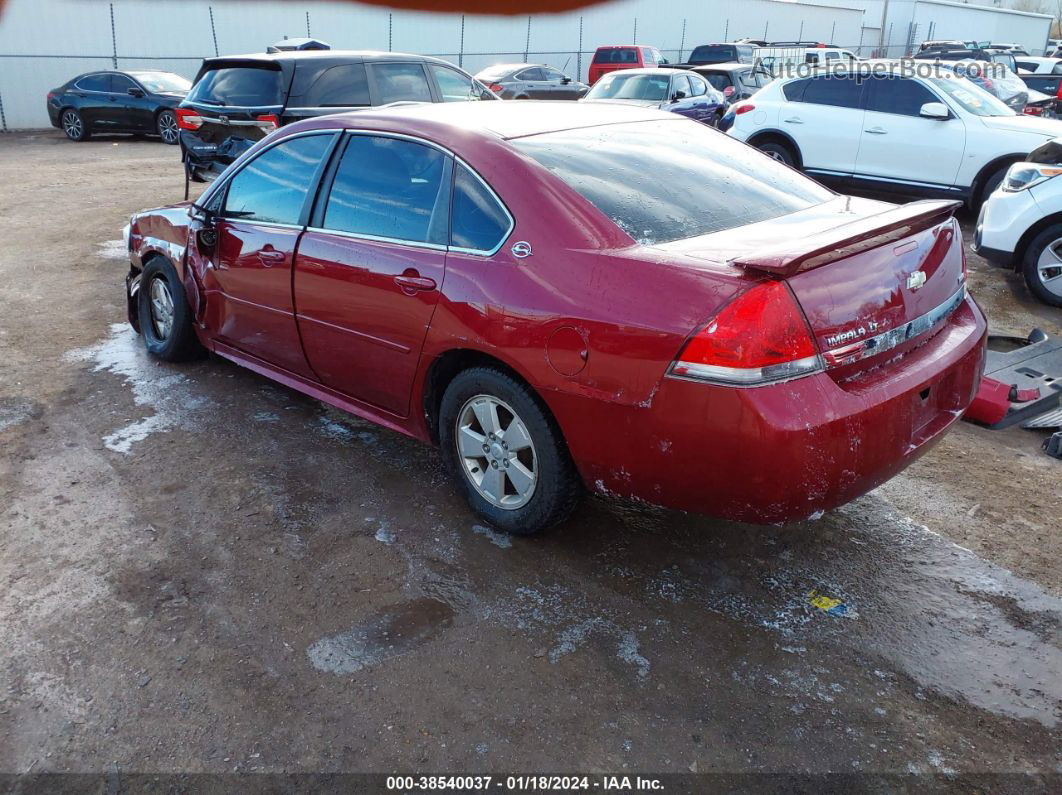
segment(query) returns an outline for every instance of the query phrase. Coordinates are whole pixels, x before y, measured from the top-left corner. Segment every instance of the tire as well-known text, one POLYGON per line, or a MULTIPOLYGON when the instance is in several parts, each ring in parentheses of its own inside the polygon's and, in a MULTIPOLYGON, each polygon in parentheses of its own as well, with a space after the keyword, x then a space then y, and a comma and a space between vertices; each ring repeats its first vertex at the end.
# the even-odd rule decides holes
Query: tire
POLYGON ((156 129, 163 142, 170 145, 176 145, 179 141, 179 131, 175 113, 171 110, 165 110, 158 114, 156 121, 156 129))
POLYGON ((65 108, 60 115, 60 124, 63 131, 70 140, 76 142, 81 142, 86 140, 90 137, 90 133, 85 122, 78 111, 72 108, 65 108))
POLYGON ((562 522, 571 514, 582 494, 582 485, 558 426, 531 390, 521 382, 493 367, 476 367, 461 372, 449 384, 441 401, 439 421, 440 446, 445 464, 474 512, 498 528, 514 535, 531 535, 562 522))
POLYGON ((183 286, 172 264, 163 257, 153 257, 143 268, 137 298, 137 306, 140 329, 146 348, 151 355, 168 362, 184 361, 199 356, 202 350, 194 331, 191 309, 188 304, 183 286), (167 303, 169 308, 168 317, 165 312, 167 303))
POLYGON ((1062 307, 1062 224, 1055 224, 1045 229, 1032 240, 1027 248, 1021 263, 1022 274, 1030 291, 1037 298, 1046 304, 1057 307, 1062 307), (1053 263, 1058 263, 1056 268, 1053 263))
POLYGON ((977 198, 977 205, 974 209, 979 208, 1000 185, 1009 169, 1009 164, 992 173, 986 180, 983 185, 977 198))
POLYGON ((764 153, 776 160, 790 167, 796 168, 796 156, 790 147, 786 144, 774 141, 768 141, 761 144, 757 144, 757 148, 764 153))

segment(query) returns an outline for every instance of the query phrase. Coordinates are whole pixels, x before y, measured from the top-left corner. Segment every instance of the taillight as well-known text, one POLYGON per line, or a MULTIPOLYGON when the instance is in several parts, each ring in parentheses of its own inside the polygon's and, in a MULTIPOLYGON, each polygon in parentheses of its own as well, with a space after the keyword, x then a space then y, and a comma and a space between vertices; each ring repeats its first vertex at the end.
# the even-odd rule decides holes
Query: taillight
POLYGON ((53 100, 57 96, 55 92, 48 92, 47 96, 47 100, 49 101, 53 100))
POLYGON ((499 94, 503 92, 504 86, 498 83, 490 83, 487 88, 494 93, 499 94))
POLYGON ((1025 115, 1038 116, 1043 116, 1043 109, 1039 107, 1035 106, 1028 105, 1024 107, 1023 112, 1025 115))
POLYGON ((1056 92, 1056 98, 1060 100, 1062 100, 1062 81, 1060 81, 1058 88, 1056 92))
POLYGON ((179 107, 175 109, 178 127, 187 130, 197 130, 202 126, 203 120, 196 110, 179 107))
POLYGON ((735 114, 739 115, 750 112, 755 110, 755 105, 751 103, 744 103, 735 107, 735 114))
POLYGON ((274 114, 264 114, 256 117, 256 121, 260 127, 268 133, 276 130, 279 126, 279 118, 274 114))
POLYGON ((707 381, 744 385, 753 385, 803 376, 823 369, 823 363, 811 331, 795 298, 784 282, 773 281, 761 284, 740 295, 723 308, 708 325, 689 340, 671 367, 670 373, 675 376, 707 381))

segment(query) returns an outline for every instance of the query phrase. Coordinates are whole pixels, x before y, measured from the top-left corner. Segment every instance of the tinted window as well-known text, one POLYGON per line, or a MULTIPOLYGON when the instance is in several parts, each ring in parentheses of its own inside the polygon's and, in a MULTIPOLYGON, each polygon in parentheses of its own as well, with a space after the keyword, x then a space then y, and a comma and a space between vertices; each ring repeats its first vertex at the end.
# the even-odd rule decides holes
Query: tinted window
POLYGON ((188 96, 188 100, 221 105, 252 107, 271 106, 281 104, 281 73, 274 69, 246 67, 222 67, 208 70, 195 85, 188 96))
POLYGON ((516 79, 522 81, 540 81, 545 80, 545 75, 542 69, 535 67, 526 69, 517 74, 516 79))
POLYGON ((779 217, 828 200, 834 195, 808 178, 757 153, 741 143, 701 125, 680 121, 658 121, 571 130, 516 139, 511 143, 554 173, 611 219, 634 239, 648 245, 687 238, 779 217))
POLYGON ((695 48, 691 54, 689 60, 693 63, 723 63, 731 61, 736 61, 738 58, 738 52, 736 47, 732 45, 703 45, 695 48))
POLYGON ((830 75, 811 78, 803 96, 802 102, 825 105, 852 108, 857 108, 860 103, 863 81, 854 77, 842 77, 830 75))
POLYGON ((384 64, 374 64, 373 67, 380 104, 385 104, 397 101, 418 101, 431 102, 431 96, 427 78, 420 63, 386 63, 384 64))
POLYGON ((229 183, 225 203, 225 215, 274 223, 298 224, 306 196, 312 185, 315 174, 332 140, 333 135, 315 135, 295 138, 268 149, 241 169, 229 183))
POLYGON ((324 219, 324 228, 376 237, 415 242, 428 242, 445 245, 449 187, 450 158, 437 149, 411 141, 375 136, 351 135, 341 158, 327 202, 324 219))
POLYGON ((811 81, 809 77, 804 79, 796 80, 786 84, 782 88, 783 93, 788 101, 797 102, 803 101, 804 94, 808 85, 811 81))
POLYGON ((110 85, 109 76, 105 74, 99 75, 92 75, 80 78, 76 83, 76 87, 82 90, 106 92, 110 90, 110 85))
POLYGON ((731 87, 731 78, 726 74, 713 73, 704 75, 704 77, 717 91, 725 91, 726 88, 731 87))
POLYGON ((452 69, 430 64, 429 68, 434 74, 444 102, 478 100, 482 89, 476 87, 472 79, 461 74, 452 69))
POLYGON ((126 93, 128 89, 137 87, 133 80, 132 80, 127 76, 119 74, 111 75, 110 91, 118 93, 126 93))
POLYGON ((510 228, 510 220, 505 210, 482 182, 465 167, 459 164, 455 168, 451 229, 451 246, 480 251, 492 251, 502 243, 510 228))
POLYGON ((637 52, 634 48, 610 48, 612 49, 598 50, 595 54, 594 63, 627 63, 632 64, 637 63, 638 59, 637 52))
POLYGON ((336 107, 367 106, 371 104, 369 94, 365 65, 360 63, 332 66, 321 73, 304 96, 302 104, 311 107, 336 107))
POLYGON ((873 78, 867 81, 868 95, 866 109, 870 111, 912 116, 919 116, 923 104, 940 101, 929 90, 915 80, 892 76, 881 78, 873 78))

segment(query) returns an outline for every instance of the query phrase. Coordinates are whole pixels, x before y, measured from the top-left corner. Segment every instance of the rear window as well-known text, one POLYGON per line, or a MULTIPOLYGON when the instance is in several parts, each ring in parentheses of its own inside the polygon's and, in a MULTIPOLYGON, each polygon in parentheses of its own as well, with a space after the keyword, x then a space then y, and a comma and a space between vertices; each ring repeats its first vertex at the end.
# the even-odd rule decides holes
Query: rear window
POLYGON ((599 49, 595 54, 593 63, 598 64, 638 64, 638 54, 636 48, 612 48, 610 49, 599 49))
POLYGON ((827 201, 834 195, 810 179, 770 159, 739 142, 697 123, 680 120, 622 124, 543 134, 514 140, 515 147, 537 161, 604 213, 636 241, 644 245, 660 244, 769 220, 827 201))
POLYGON ((281 72, 276 69, 240 66, 242 67, 221 67, 208 70, 194 86, 188 96, 189 101, 220 105, 250 107, 273 106, 282 104, 281 87, 281 72))
POLYGON ((702 45, 695 48, 692 52, 689 59, 691 63, 723 63, 737 60, 738 56, 738 51, 736 47, 732 45, 702 45))

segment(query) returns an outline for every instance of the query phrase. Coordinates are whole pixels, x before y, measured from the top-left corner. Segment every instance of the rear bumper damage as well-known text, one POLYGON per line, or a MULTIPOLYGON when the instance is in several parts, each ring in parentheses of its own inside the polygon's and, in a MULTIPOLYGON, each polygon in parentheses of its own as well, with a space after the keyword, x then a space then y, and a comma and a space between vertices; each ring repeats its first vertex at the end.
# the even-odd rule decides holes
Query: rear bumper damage
POLYGON ((735 388, 666 378, 646 408, 594 405, 599 418, 591 427, 612 429, 607 435, 588 431, 586 422, 565 422, 569 412, 588 412, 578 398, 560 397, 555 409, 587 486, 596 491, 728 519, 764 524, 803 520, 857 498, 897 474, 928 449, 961 416, 976 394, 984 364, 986 329, 984 315, 968 297, 942 328, 925 342, 906 352, 899 363, 889 362, 846 383, 822 373, 781 383, 751 388, 735 388))

